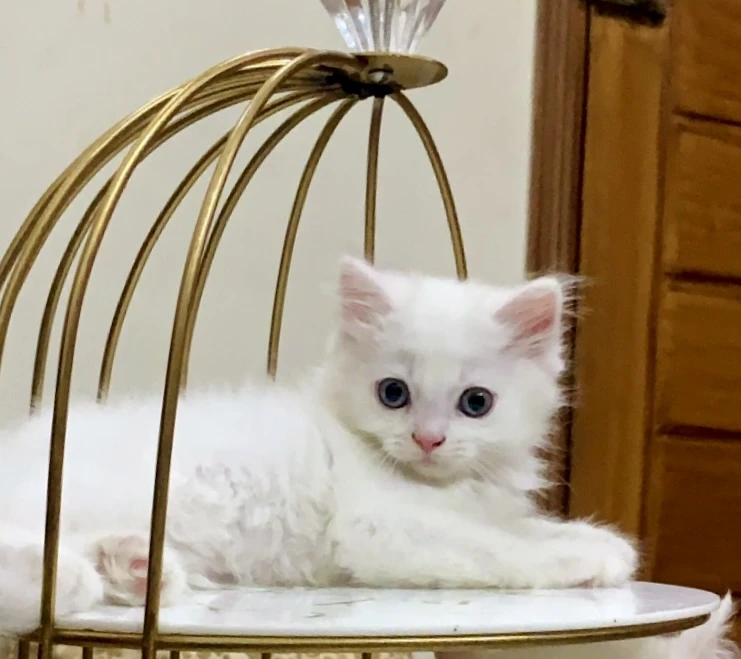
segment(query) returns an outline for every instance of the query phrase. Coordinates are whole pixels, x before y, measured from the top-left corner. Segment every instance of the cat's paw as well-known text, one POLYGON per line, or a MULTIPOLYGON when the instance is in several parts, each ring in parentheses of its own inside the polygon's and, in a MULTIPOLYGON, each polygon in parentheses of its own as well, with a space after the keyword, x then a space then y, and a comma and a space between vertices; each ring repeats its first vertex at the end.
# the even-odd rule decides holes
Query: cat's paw
POLYGON ((620 586, 634 578, 639 566, 639 554, 635 542, 609 528, 593 527, 594 535, 591 541, 591 545, 595 551, 604 552, 603 561, 604 567, 590 583, 594 585, 606 587, 620 586))
MULTIPOLYGON (((95 555, 97 570, 103 578, 106 599, 114 603, 135 606, 142 606, 146 599, 149 545, 148 539, 140 535, 129 535, 117 536, 113 535, 98 540, 95 545, 95 555)), ((169 606, 177 602, 186 590, 186 576, 176 558, 165 547, 162 575, 160 601, 161 606, 169 606)))
POLYGON ((620 536, 606 529, 596 529, 589 539, 573 540, 559 543, 550 558, 554 561, 552 575, 561 587, 615 587, 623 585, 632 579, 638 567, 638 554, 632 543, 620 536))
POLYGON ((625 584, 635 577, 638 565, 638 555, 632 544, 622 538, 615 536, 603 549, 599 550, 602 554, 594 562, 594 574, 590 576, 583 585, 605 587, 617 587, 625 584))

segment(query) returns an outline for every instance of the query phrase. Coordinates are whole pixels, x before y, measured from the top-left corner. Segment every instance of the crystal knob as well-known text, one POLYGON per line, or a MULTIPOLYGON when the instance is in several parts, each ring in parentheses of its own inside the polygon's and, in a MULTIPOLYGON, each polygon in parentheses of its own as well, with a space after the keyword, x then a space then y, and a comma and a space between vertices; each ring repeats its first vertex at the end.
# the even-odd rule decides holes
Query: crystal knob
POLYGON ((387 52, 409 54, 414 53, 421 38, 427 33, 439 14, 446 0, 320 0, 332 17, 346 44, 352 51, 371 52, 387 52))

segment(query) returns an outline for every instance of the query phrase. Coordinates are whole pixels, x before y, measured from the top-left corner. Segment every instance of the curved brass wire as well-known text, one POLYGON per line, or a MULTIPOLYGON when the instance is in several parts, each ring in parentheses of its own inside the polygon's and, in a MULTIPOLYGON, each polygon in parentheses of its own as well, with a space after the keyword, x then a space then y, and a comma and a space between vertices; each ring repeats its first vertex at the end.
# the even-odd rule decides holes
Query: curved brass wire
POLYGON ((54 318, 63 287, 74 260, 95 214, 107 190, 109 181, 100 189, 84 213, 65 249, 53 279, 47 298, 40 325, 34 361, 30 401, 30 408, 32 412, 41 405, 42 400, 45 371, 54 318))
MULTIPOLYGON (((56 218, 97 171, 130 140, 133 135, 161 109, 174 92, 168 92, 155 99, 108 130, 79 155, 49 187, 28 215, 20 232, 24 234, 23 247, 36 244, 47 220, 56 218), (101 157, 106 158, 101 163, 101 157)), ((19 253, 15 254, 8 250, 0 267, 0 286, 5 285, 7 276, 17 261, 22 260, 19 253)))
POLYGON ((341 98, 342 94, 332 94, 306 105, 291 116, 273 132, 256 152, 238 178, 224 204, 209 236, 201 269, 199 270, 195 286, 194 301, 195 311, 189 318, 185 333, 185 360, 181 382, 182 388, 187 384, 188 363, 197 316, 206 281, 222 236, 228 222, 238 203, 255 174, 264 161, 288 134, 307 118, 329 104, 341 98))
MULTIPOLYGON (((221 138, 203 155, 177 187, 159 214, 142 244, 128 275, 114 313, 105 345, 98 385, 98 397, 101 401, 106 399, 110 384, 116 351, 127 312, 136 288, 148 260, 165 227, 176 210, 191 188, 220 154, 228 138, 228 133, 221 138)), ((270 104, 258 117, 256 124, 291 106, 315 97, 322 92, 312 91, 299 91, 285 96, 270 104)))
POLYGON ((98 382, 98 401, 103 402, 107 399, 116 351, 125 319, 137 285, 150 256, 169 221, 188 193, 204 173, 211 166, 225 144, 228 133, 214 143, 197 161, 178 185, 155 220, 138 251, 123 287, 116 306, 105 344, 98 382))
MULTIPOLYGON (((150 123, 131 149, 119 167, 108 189, 88 235, 73 281, 63 325, 53 412, 47 492, 41 618, 41 636, 39 659, 49 659, 54 628, 54 605, 61 505, 61 494, 65 439, 70 395, 73 360, 82 305, 93 265, 112 214, 130 176, 156 136, 170 121, 187 101, 213 81, 245 64, 252 63, 258 64, 280 56, 302 59, 309 56, 301 49, 284 49, 275 51, 265 51, 240 57, 213 68, 179 89, 150 123)), ((154 542, 155 550, 150 557, 150 572, 145 622, 145 643, 144 652, 146 659, 153 659, 155 631, 162 561, 162 543, 154 542), (155 609, 150 604, 154 596, 155 609)), ((255 107, 255 116, 268 98, 264 93, 269 82, 257 94, 250 108, 255 107)), ((49 216, 53 213, 48 206, 44 214, 49 216)), ((169 424, 174 429, 174 414, 169 424)), ((228 151, 229 139, 222 155, 228 151)), ((165 487, 163 497, 167 499, 165 487)), ((268 91, 274 91, 277 84, 268 91)))
POLYGON ((442 159, 429 129, 414 105, 403 93, 397 92, 391 96, 402 109, 416 130, 424 147, 433 169, 443 201, 453 249, 457 274, 460 279, 465 279, 467 275, 467 269, 465 253, 459 221, 452 191, 442 159))
POLYGON ((270 329, 267 364, 267 371, 270 376, 274 376, 276 371, 287 287, 293 251, 300 221, 310 186, 318 165, 326 147, 342 119, 357 102, 357 98, 351 98, 342 102, 338 108, 333 112, 319 136, 308 159, 300 180, 287 226, 281 256, 275 290, 270 329))
MULTIPOLYGON (((36 348, 36 354, 31 389, 31 410, 40 404, 43 392, 45 370, 52 328, 63 287, 71 267, 103 198, 103 194, 112 179, 109 179, 89 206, 75 230, 56 271, 44 308, 36 348)), ((215 97, 208 99, 208 104, 200 106, 190 113, 182 117, 167 128, 152 145, 145 157, 165 142, 196 121, 241 101, 255 88, 255 82, 249 87, 245 87, 237 92, 220 89, 215 97)), ((6 326, 0 329, 0 352, 5 339, 6 326)), ((299 95, 298 102, 306 92, 293 92, 299 95)), ((137 136, 132 135, 123 148, 137 136)), ((14 297, 10 309, 10 314, 15 301, 14 297)))
POLYGON ((27 216, 12 239, 3 256, 0 260, 0 289, 3 286, 19 255, 28 241, 28 237, 32 232, 35 226, 37 217, 46 206, 58 186, 58 181, 62 178, 63 174, 41 196, 27 216))
POLYGON ((375 255, 376 218, 377 185, 378 179, 378 166, 381 126, 384 104, 384 97, 374 99, 371 117, 369 136, 367 163, 366 196, 364 238, 364 255, 366 260, 373 263, 375 255))
POLYGON ((142 641, 143 659, 155 659, 157 627, 169 482, 169 476, 175 424, 185 353, 185 332, 189 316, 197 312, 193 304, 197 274, 202 266, 206 239, 212 227, 216 209, 238 150, 260 111, 270 97, 290 76, 313 65, 360 66, 352 56, 310 51, 298 56, 270 77, 254 98, 248 109, 237 122, 221 154, 204 200, 193 235, 181 282, 173 325, 163 399, 154 488, 149 556, 149 566, 142 641))
MULTIPOLYGON (((60 263, 48 296, 41 323, 32 382, 31 404, 32 410, 40 402, 43 391, 43 382, 51 330, 62 289, 72 263, 80 247, 94 216, 92 204, 76 229, 75 234, 60 263)), ((151 146, 145 157, 152 151, 184 129, 203 118, 248 98, 259 89, 259 84, 253 80, 246 86, 244 76, 236 78, 240 84, 235 89, 225 84, 215 85, 210 94, 200 94, 189 113, 181 117, 166 129, 151 146)), ((61 215, 77 194, 76 191, 64 205, 58 208, 56 216, 43 228, 43 239, 37 242, 28 259, 28 263, 21 271, 21 279, 9 286, 0 305, 0 359, 1 361, 11 315, 25 279, 50 232, 61 215)), ((142 127, 136 124, 132 127, 126 127, 125 139, 114 135, 114 140, 104 152, 98 162, 92 164, 80 184, 79 190, 109 161, 136 138, 142 127)), ((315 91, 311 88, 307 91, 295 91, 293 98, 298 98, 315 91)), ((97 209, 103 198, 97 197, 93 203, 97 209)), ((275 103, 279 105, 287 101, 290 94, 275 103)), ((33 210, 20 232, 24 232, 25 225, 34 215, 33 210)), ((285 90, 290 90, 304 85, 289 85, 285 90)), ((28 238, 29 242, 34 243, 33 238, 28 238)))
POLYGON ((126 135, 128 130, 140 122, 146 122, 166 101, 172 92, 168 92, 155 99, 115 125, 103 134, 78 156, 57 178, 47 189, 29 213, 0 261, 0 289, 4 286, 8 276, 20 258, 24 248, 37 241, 36 233, 48 206, 55 201, 64 182, 76 177, 77 173, 94 162, 101 149, 105 150, 107 144, 120 135, 126 135))
POLYGON ((6 285, 0 304, 0 364, 3 355, 11 316, 21 289, 52 228, 71 201, 89 181, 119 150, 119 143, 135 132, 139 123, 145 122, 152 112, 154 102, 121 124, 121 134, 112 135, 110 130, 79 156, 49 188, 28 215, 19 233, 23 236, 16 252, 6 254, 0 266, 0 286, 6 285), (101 155, 109 156, 101 163, 101 155))
MULTIPOLYGON (((70 268, 93 218, 92 204, 75 231, 73 238, 61 260, 45 305, 37 343, 31 394, 31 408, 37 407, 41 400, 52 326, 63 287, 70 268)), ((226 89, 221 85, 217 93, 207 98, 208 103, 197 107, 171 124, 158 138, 150 148, 150 152, 187 127, 205 117, 249 98, 260 87, 253 82, 249 86, 243 87, 237 91, 226 89)), ((316 94, 314 89, 290 92, 272 104, 267 116, 271 116, 293 103, 297 103, 316 94)), ((5 339, 2 326, 0 327, 0 353, 5 339)), ((149 235, 156 242, 160 233, 153 230, 149 235), (157 233, 157 238, 151 234, 157 233)), ((97 210, 102 199, 97 196, 93 203, 97 210)), ((110 378, 110 373, 99 377, 99 391, 100 382, 110 378)), ((159 217, 156 223, 169 221, 168 217, 159 217)), ((110 333, 106 345, 106 354, 110 351, 109 345, 110 333)), ((129 301, 121 311, 125 316, 129 301)), ((108 358, 104 357, 104 363, 108 363, 108 358)), ((135 277, 138 282, 141 273, 135 277)), ((136 137, 132 136, 129 142, 136 137)), ((107 383, 104 388, 109 388, 107 383)))
MULTIPOLYGON (((37 238, 33 233, 42 223, 47 206, 52 205, 54 211, 49 216, 61 214, 63 208, 110 158, 99 159, 106 154, 115 155, 132 139, 132 133, 136 133, 181 90, 182 86, 165 93, 120 122, 107 131, 74 160, 46 191, 35 205, 14 237, 0 262, 0 288, 4 285, 7 277, 20 256, 23 247, 30 243, 37 243, 37 238), (60 196, 59 191, 63 183, 68 186, 60 196), (64 198, 67 194, 71 195, 65 204, 64 198)), ((206 95, 216 95, 238 89, 250 84, 261 84, 267 72, 274 71, 279 64, 270 64, 265 66, 249 67, 244 71, 236 72, 229 80, 213 83, 206 95)), ((298 76, 285 90, 309 85, 313 87, 326 80, 326 75, 310 71, 311 75, 298 76)), ((205 96, 197 93, 193 98, 193 105, 202 102, 205 96)))

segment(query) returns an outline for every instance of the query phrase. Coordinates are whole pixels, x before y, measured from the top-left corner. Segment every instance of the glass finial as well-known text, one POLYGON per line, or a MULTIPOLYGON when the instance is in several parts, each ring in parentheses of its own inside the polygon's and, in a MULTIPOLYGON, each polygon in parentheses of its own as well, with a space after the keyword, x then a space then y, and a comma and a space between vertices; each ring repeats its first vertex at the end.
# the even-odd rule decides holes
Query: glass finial
POLYGON ((436 19, 446 0, 320 0, 332 17, 346 44, 353 51, 367 51, 402 53, 409 54, 414 53, 420 40, 428 31, 436 19))

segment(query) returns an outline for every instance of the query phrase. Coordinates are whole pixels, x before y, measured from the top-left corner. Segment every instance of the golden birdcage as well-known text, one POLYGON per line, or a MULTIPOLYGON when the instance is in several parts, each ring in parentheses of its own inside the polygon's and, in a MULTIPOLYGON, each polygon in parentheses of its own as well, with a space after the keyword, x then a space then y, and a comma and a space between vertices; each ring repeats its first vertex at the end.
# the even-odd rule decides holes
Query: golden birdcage
POLYGON ((5 350, 9 326, 18 297, 40 254, 63 214, 87 191, 95 177, 118 156, 122 157, 113 174, 101 185, 74 228, 57 267, 45 303, 36 346, 30 395, 32 411, 42 399, 54 321, 67 286, 55 383, 47 499, 40 629, 18 642, 18 659, 26 659, 37 645, 40 659, 48 659, 58 647, 81 648, 83 659, 92 659, 94 650, 141 649, 144 659, 154 659, 157 652, 170 652, 172 659, 190 651, 260 653, 333 652, 381 652, 493 646, 501 642, 585 640, 637 636, 683 629, 698 623, 703 616, 620 630, 583 629, 566 634, 554 633, 424 637, 312 636, 292 637, 166 633, 158 625, 170 464, 179 395, 186 383, 194 329, 204 288, 225 230, 253 177, 277 146, 304 121, 330 104, 335 106, 314 144, 301 175, 286 226, 274 292, 267 351, 267 372, 276 372, 285 302, 295 243, 309 188, 324 152, 341 121, 364 99, 372 102, 367 153, 365 200, 364 252, 367 259, 374 260, 379 146, 384 105, 389 99, 401 108, 421 140, 442 196, 458 277, 466 277, 466 262, 455 205, 443 163, 427 125, 405 92, 442 81, 448 73, 443 63, 413 54, 418 40, 429 28, 446 0, 323 0, 353 52, 347 53, 298 48, 281 48, 248 53, 225 62, 165 93, 115 125, 80 154, 47 189, 25 219, 0 262, 0 357, 5 350), (102 355, 98 384, 98 399, 106 400, 123 325, 143 272, 167 224, 191 189, 212 170, 186 255, 172 325, 163 398, 152 509, 150 559, 143 624, 137 632, 59 627, 55 621, 54 599, 59 545, 62 480, 66 430, 73 368, 82 308, 101 245, 132 174, 152 153, 190 127, 229 107, 244 106, 235 124, 199 158, 170 195, 139 248, 119 296, 102 355), (258 123, 281 113, 289 114, 259 147, 229 189, 226 185, 247 135, 258 123))

